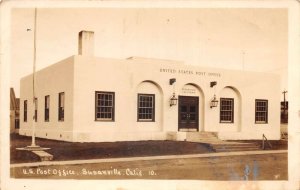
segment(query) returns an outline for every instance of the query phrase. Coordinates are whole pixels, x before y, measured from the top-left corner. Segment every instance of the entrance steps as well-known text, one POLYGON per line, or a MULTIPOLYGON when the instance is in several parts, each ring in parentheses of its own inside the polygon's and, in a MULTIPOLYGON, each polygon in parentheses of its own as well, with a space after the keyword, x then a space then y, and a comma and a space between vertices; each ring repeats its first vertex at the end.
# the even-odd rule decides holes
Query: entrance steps
POLYGON ((260 146, 254 143, 248 143, 234 142, 224 141, 220 139, 218 139, 217 134, 218 133, 210 132, 187 132, 186 135, 186 141, 193 142, 198 142, 208 144, 211 149, 216 152, 227 152, 240 151, 244 151, 261 150, 260 146))
POLYGON ((256 144, 252 143, 239 143, 231 142, 231 144, 226 143, 214 144, 210 144, 210 147, 216 152, 225 152, 242 151, 246 151, 261 150, 260 146, 256 144))
POLYGON ((216 133, 212 132, 187 132, 186 137, 186 141, 195 142, 205 142, 203 143, 211 142, 211 143, 215 142, 219 142, 222 140, 218 139, 218 138, 216 133))

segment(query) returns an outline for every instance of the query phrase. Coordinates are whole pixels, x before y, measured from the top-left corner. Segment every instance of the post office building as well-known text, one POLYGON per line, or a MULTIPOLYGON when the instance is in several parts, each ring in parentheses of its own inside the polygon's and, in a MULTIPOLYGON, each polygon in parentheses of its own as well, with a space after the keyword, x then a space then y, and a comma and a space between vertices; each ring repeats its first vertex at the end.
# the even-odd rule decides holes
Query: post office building
POLYGON ((35 105, 33 101, 33 74, 21 79, 20 100, 20 125, 19 134, 31 136, 33 122, 35 122, 36 137, 75 142, 137 141, 142 140, 185 140, 187 134, 211 132, 215 133, 219 139, 230 140, 245 139, 261 139, 263 134, 270 139, 280 139, 280 77, 274 74, 244 71, 209 68, 194 66, 178 61, 133 57, 126 59, 112 59, 95 57, 93 53, 94 47, 94 32, 82 31, 79 35, 79 54, 68 58, 36 72, 35 77, 35 105))

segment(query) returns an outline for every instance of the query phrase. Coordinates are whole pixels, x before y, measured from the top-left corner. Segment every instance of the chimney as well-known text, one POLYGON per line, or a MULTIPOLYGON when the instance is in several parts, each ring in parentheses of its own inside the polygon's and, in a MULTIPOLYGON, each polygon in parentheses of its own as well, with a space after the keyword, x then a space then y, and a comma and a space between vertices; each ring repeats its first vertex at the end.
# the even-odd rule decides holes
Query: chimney
POLYGON ((94 54, 94 32, 90 31, 80 31, 79 33, 78 50, 78 54, 80 55, 89 56, 93 56, 94 54))

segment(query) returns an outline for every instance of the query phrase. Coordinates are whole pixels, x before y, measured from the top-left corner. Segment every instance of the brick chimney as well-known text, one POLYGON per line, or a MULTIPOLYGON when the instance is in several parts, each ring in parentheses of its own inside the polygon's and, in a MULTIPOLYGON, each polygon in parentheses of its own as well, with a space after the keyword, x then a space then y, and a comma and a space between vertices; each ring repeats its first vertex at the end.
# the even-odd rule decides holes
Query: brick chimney
POLYGON ((78 54, 80 55, 89 56, 93 56, 94 54, 94 32, 90 31, 80 31, 79 33, 78 50, 78 54))

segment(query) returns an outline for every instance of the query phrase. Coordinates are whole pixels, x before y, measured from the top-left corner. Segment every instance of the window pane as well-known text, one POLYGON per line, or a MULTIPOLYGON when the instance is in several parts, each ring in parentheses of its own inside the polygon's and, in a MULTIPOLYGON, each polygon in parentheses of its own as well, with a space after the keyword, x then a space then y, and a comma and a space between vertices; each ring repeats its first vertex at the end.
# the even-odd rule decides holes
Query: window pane
POLYGON ((38 117, 37 119, 38 115, 38 100, 36 97, 34 102, 35 106, 34 104, 35 108, 34 119, 36 123, 37 121, 38 117))
POLYGON ((24 119, 23 117, 25 123, 26 121, 27 123, 27 100, 24 100, 24 119))
POLYGON ((196 107, 194 106, 190 106, 190 112, 196 112, 196 107))
POLYGON ((154 95, 148 94, 138 94, 138 113, 138 120, 141 121, 141 120, 154 121, 154 95))
POLYGON ((233 110, 234 106, 234 102, 232 98, 221 98, 220 101, 220 122, 223 123, 221 122, 228 123, 233 123, 233 114, 234 114, 233 110))
POLYGON ((268 100, 255 100, 255 122, 263 123, 267 123, 268 121, 268 116, 267 118, 268 112, 268 100))
POLYGON ((60 121, 64 121, 64 92, 60 92, 62 93, 59 93, 59 105, 58 112, 59 110, 58 116, 58 120, 60 121))
POLYGON ((50 96, 48 95, 46 96, 45 97, 45 105, 44 116, 44 120, 48 122, 49 120, 49 116, 50 102, 50 96))
POLYGON ((110 92, 96 92, 96 121, 97 119, 102 120, 100 119, 109 120, 113 120, 114 110, 113 108, 114 104, 114 93, 110 92))
POLYGON ((187 112, 187 106, 181 106, 181 112, 187 112))

